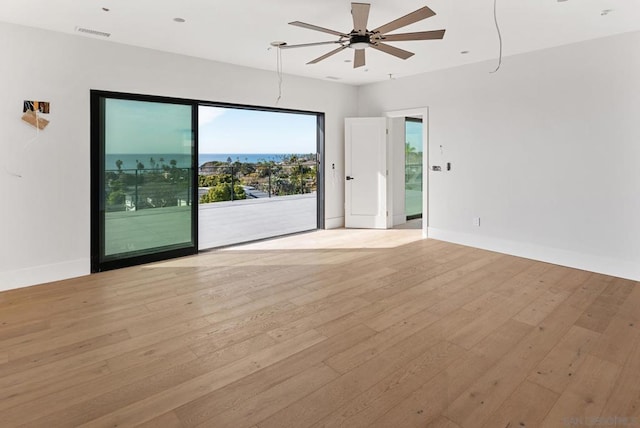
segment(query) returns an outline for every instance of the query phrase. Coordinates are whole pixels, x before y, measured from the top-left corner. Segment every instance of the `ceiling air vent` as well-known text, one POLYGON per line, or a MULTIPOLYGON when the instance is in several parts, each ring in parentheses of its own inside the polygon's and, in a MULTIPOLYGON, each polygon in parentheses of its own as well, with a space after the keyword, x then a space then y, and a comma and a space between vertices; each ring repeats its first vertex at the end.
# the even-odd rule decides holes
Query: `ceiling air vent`
POLYGON ((103 37, 107 38, 111 36, 111 33, 108 33, 96 30, 86 28, 82 27, 77 27, 75 28, 76 32, 88 34, 96 36, 103 37))

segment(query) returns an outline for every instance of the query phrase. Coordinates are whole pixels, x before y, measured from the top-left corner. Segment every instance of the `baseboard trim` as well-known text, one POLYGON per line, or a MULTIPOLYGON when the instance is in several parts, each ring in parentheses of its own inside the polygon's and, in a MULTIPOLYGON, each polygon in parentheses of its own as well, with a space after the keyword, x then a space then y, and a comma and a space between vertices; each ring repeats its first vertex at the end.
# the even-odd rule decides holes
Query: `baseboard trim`
POLYGON ((325 221, 325 229, 334 229, 343 228, 345 223, 344 222, 344 217, 336 217, 334 218, 326 218, 325 221))
POLYGON ((60 263, 45 265, 31 267, 17 270, 0 272, 0 292, 51 282, 73 278, 90 274, 90 259, 81 259, 60 263))
POLYGON ((637 281, 640 281, 640 263, 592 255, 526 243, 470 234, 429 227, 428 232, 429 238, 473 247, 549 263, 637 281))
POLYGON ((406 216, 403 212, 402 214, 394 215, 393 218, 393 226, 404 224, 407 222, 406 216))

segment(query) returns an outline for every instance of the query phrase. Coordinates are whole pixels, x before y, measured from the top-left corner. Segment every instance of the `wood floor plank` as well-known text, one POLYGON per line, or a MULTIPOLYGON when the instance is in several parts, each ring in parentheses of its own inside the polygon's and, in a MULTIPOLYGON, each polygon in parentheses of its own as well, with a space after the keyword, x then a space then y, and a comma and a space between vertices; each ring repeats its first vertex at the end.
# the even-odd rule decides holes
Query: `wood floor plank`
POLYGON ((286 324, 270 331, 267 334, 279 341, 287 340, 325 323, 333 320, 363 307, 369 304, 366 300, 359 298, 354 298, 337 302, 330 307, 294 321, 286 324))
POLYGON ((264 419, 299 399, 299 397, 311 393, 340 375, 324 364, 320 363, 299 374, 288 379, 232 408, 198 425, 203 428, 214 426, 242 427, 251 426, 264 419))
POLYGON ((126 330, 120 330, 104 335, 81 341, 46 352, 31 355, 27 357, 14 357, 9 351, 9 362, 0 365, 0 378, 5 377, 21 370, 29 370, 38 367, 45 366, 50 363, 66 359, 71 356, 76 356, 83 353, 96 350, 114 344, 120 344, 131 338, 126 330))
POLYGON ((559 396, 543 387, 528 381, 524 381, 502 405, 497 411, 492 414, 483 426, 484 428, 505 427, 539 427, 559 396))
POLYGON ((41 398, 49 395, 53 396, 61 391, 66 390, 91 381, 98 380, 104 380, 111 373, 106 362, 103 361, 91 366, 77 370, 70 374, 64 374, 40 381, 34 381, 27 384, 21 384, 0 390, 0 411, 23 404, 28 402, 35 403, 41 398))
POLYGON ((37 320, 24 323, 20 323, 16 325, 7 325, 7 321, 2 324, 6 324, 0 327, 0 343, 5 340, 26 335, 31 333, 38 332, 48 329, 50 325, 49 321, 41 320, 37 320))
POLYGON ((571 421, 579 421, 578 425, 593 425, 592 421, 599 417, 609 397, 619 375, 621 368, 614 364, 589 355, 572 381, 556 402, 541 424, 540 427, 555 427, 563 425, 572 425, 571 421))
MULTIPOLYGON (((417 296, 424 295, 425 292, 414 287, 411 287, 374 302, 360 309, 351 312, 317 327, 318 331, 325 335, 329 336, 362 323, 368 323, 377 316, 386 317, 385 312, 393 311, 392 317, 397 316, 396 308, 408 302, 416 300, 417 296)), ((360 296, 363 290, 369 290, 373 288, 379 288, 380 284, 373 280, 369 286, 365 286, 359 287, 352 293, 339 294, 338 296, 360 296)), ((432 295, 420 302, 425 307, 429 307, 439 300, 432 295)), ((388 325, 393 320, 388 319, 383 323, 388 325)), ((377 328, 385 328, 385 325, 378 325, 377 328)))
POLYGON ((185 426, 190 427, 198 425, 218 414, 222 413, 281 382, 304 371, 309 367, 316 365, 347 348, 353 344, 371 337, 375 332, 367 327, 360 325, 329 338, 325 341, 310 347, 271 366, 264 368, 225 387, 207 394, 180 407, 176 411, 185 426))
POLYGON ((486 372, 479 378, 449 406, 445 412, 446 416, 463 427, 469 428, 484 424, 490 415, 496 411, 526 377, 536 364, 554 347, 580 316, 582 310, 570 307, 555 311, 538 327, 533 330, 530 334, 508 353, 491 369, 486 372))
POLYGON ((381 416, 404 399, 409 394, 457 360, 464 353, 463 349, 448 342, 444 341, 433 346, 417 358, 382 380, 366 391, 344 404, 338 409, 314 425, 314 427, 368 427, 381 416))
POLYGON ((462 310, 441 319, 427 311, 423 311, 398 323, 375 335, 326 360, 327 364, 341 373, 345 373, 364 363, 390 348, 394 347, 400 342, 412 336, 427 327, 438 322, 430 331, 434 337, 438 335, 444 339, 450 330, 454 330, 471 319, 472 315, 466 311, 462 310))
POLYGON ((436 292, 445 299, 437 304, 429 310, 435 313, 443 315, 469 304, 495 288, 500 284, 506 281, 530 267, 533 263, 529 260, 509 258, 501 258, 487 266, 486 269, 475 271, 452 284, 450 284, 446 287, 441 288, 436 292))
POLYGON ((627 281, 617 280, 610 283, 602 292, 595 301, 591 303, 579 320, 575 324, 602 334, 618 311, 619 308, 624 302, 633 289, 633 284, 627 281))
POLYGON ((620 425, 624 426, 626 421, 626 425, 640 424, 640 372, 637 367, 640 367, 640 340, 636 339, 629 356, 618 378, 618 380, 613 386, 612 391, 600 415, 603 419, 617 418, 621 421, 620 425))
POLYGON ((327 338, 310 329, 308 332, 297 336, 290 340, 278 344, 230 364, 164 390, 155 394, 106 414, 81 425, 85 427, 111 427, 121 425, 133 425, 142 423, 161 415, 166 411, 171 410, 244 377, 289 356, 325 340, 327 338))
POLYGON ((384 266, 378 268, 369 270, 365 274, 355 278, 349 273, 345 273, 345 278, 331 282, 327 284, 324 279, 319 282, 324 286, 307 291, 299 296, 289 299, 294 303, 298 305, 302 305, 323 299, 336 294, 343 293, 347 290, 371 283, 378 279, 382 282, 386 279, 389 281, 393 280, 393 276, 397 273, 397 269, 394 269, 384 266))
POLYGON ((421 230, 339 230, 322 231, 206 252, 192 256, 0 293, 0 424, 4 427, 128 426, 165 427, 367 427, 508 428, 640 422, 640 283, 421 237, 421 230))
POLYGON ((183 428, 183 425, 174 412, 167 412, 167 413, 152 419, 144 423, 137 425, 137 428, 157 428, 161 427, 164 428, 183 428))
POLYGON ((38 396, 29 396, 30 400, 26 401, 3 412, 4 419, 17 426, 24 423, 32 427, 74 426, 98 416, 109 410, 111 406, 118 407, 120 402, 125 402, 131 396, 143 393, 144 389, 138 386, 141 383, 153 387, 153 383, 148 381, 156 377, 166 378, 175 376, 174 372, 180 367, 196 360, 196 356, 190 352, 184 350, 157 359, 141 367, 137 366, 114 374, 110 374, 75 385, 48 395, 38 396))
POLYGON ((599 338, 598 342, 590 352, 595 356, 622 366, 632 352, 634 344, 640 339, 640 311, 637 310, 640 306, 640 286, 636 283, 635 287, 623 304, 619 306, 619 312, 613 317, 605 330, 599 338))
POLYGON ((570 296, 571 292, 567 290, 563 290, 563 292, 557 293, 550 291, 546 291, 540 296, 519 312, 513 319, 535 326, 539 324, 544 318, 570 296))
MULTIPOLYGON (((105 359, 154 343, 190 332, 195 326, 191 323, 183 323, 164 330, 160 330, 152 334, 107 346, 91 351, 82 353, 71 357, 24 371, 18 371, 6 377, 0 378, 0 390, 7 388, 15 388, 19 390, 21 385, 28 389, 35 383, 43 382, 49 379, 54 379, 58 376, 71 374, 78 370, 104 362, 105 359)), ((158 356, 149 355, 148 362, 154 361, 158 356)), ((193 354, 184 351, 185 355, 193 354)), ((198 323, 195 328, 201 327, 198 323)))
POLYGON ((510 320, 484 339, 470 352, 466 352, 463 356, 447 366, 445 370, 425 383, 378 419, 372 422, 371 426, 380 427, 396 426, 405 427, 423 427, 435 422, 440 416, 444 417, 443 413, 463 391, 484 373, 498 363, 502 357, 532 331, 531 326, 510 320))
POLYGON ((447 418, 443 416, 441 416, 427 425, 425 426, 428 428, 460 428, 460 426, 456 424, 447 418))
POLYGON ((340 377, 258 424, 259 428, 274 427, 293 427, 311 425, 337 409, 344 402, 353 399, 396 371, 400 369, 446 337, 450 327, 444 323, 427 327, 406 338, 401 342, 377 354, 372 358, 350 370, 340 377))
POLYGON ((562 339, 532 371, 528 377, 529 380, 559 394, 563 392, 587 357, 590 351, 595 347, 600 335, 594 331, 586 329, 576 325, 572 327, 562 339))

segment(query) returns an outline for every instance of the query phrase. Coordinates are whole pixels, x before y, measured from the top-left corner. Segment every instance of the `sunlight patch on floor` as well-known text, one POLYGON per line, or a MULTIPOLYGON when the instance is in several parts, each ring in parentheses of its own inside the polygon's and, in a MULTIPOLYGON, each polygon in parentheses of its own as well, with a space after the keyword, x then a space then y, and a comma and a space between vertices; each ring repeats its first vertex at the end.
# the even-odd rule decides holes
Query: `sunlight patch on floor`
POLYGON ((331 230, 322 230, 237 246, 221 250, 229 252, 260 250, 286 250, 325 249, 362 249, 393 248, 422 239, 422 230, 395 230, 359 229, 333 229, 331 230))
POLYGON ((423 239, 421 230, 411 229, 407 230, 395 229, 382 230, 368 229, 334 229, 309 232, 224 248, 202 252, 197 255, 160 262, 145 266, 145 269, 170 268, 198 268, 218 270, 234 267, 265 266, 279 266, 287 259, 286 265, 331 265, 374 255, 376 250, 394 248, 423 239))

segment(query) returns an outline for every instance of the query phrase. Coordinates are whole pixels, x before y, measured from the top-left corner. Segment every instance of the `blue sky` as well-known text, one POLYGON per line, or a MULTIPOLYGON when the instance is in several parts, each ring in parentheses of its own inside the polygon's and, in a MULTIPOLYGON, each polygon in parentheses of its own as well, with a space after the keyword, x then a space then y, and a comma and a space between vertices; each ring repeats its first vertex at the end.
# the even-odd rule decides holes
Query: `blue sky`
POLYGON ((423 136, 422 134, 423 130, 423 126, 421 122, 406 121, 406 142, 415 147, 417 152, 422 152, 423 148, 423 136))
MULTIPOLYGON (((199 106, 199 145, 200 153, 259 154, 316 153, 316 132, 317 120, 315 115, 284 113, 199 106)), ((191 106, 113 99, 107 99, 105 107, 105 133, 107 153, 137 154, 190 153, 192 144, 191 121, 191 106)))
POLYGON ((309 115, 223 108, 206 106, 199 106, 199 145, 201 153, 244 153, 248 154, 259 153, 289 154, 294 153, 316 153, 316 115, 309 115))
POLYGON ((107 99, 105 106, 105 134, 107 153, 137 154, 150 153, 191 153, 192 140, 191 129, 191 107, 189 106, 114 99, 107 99))

